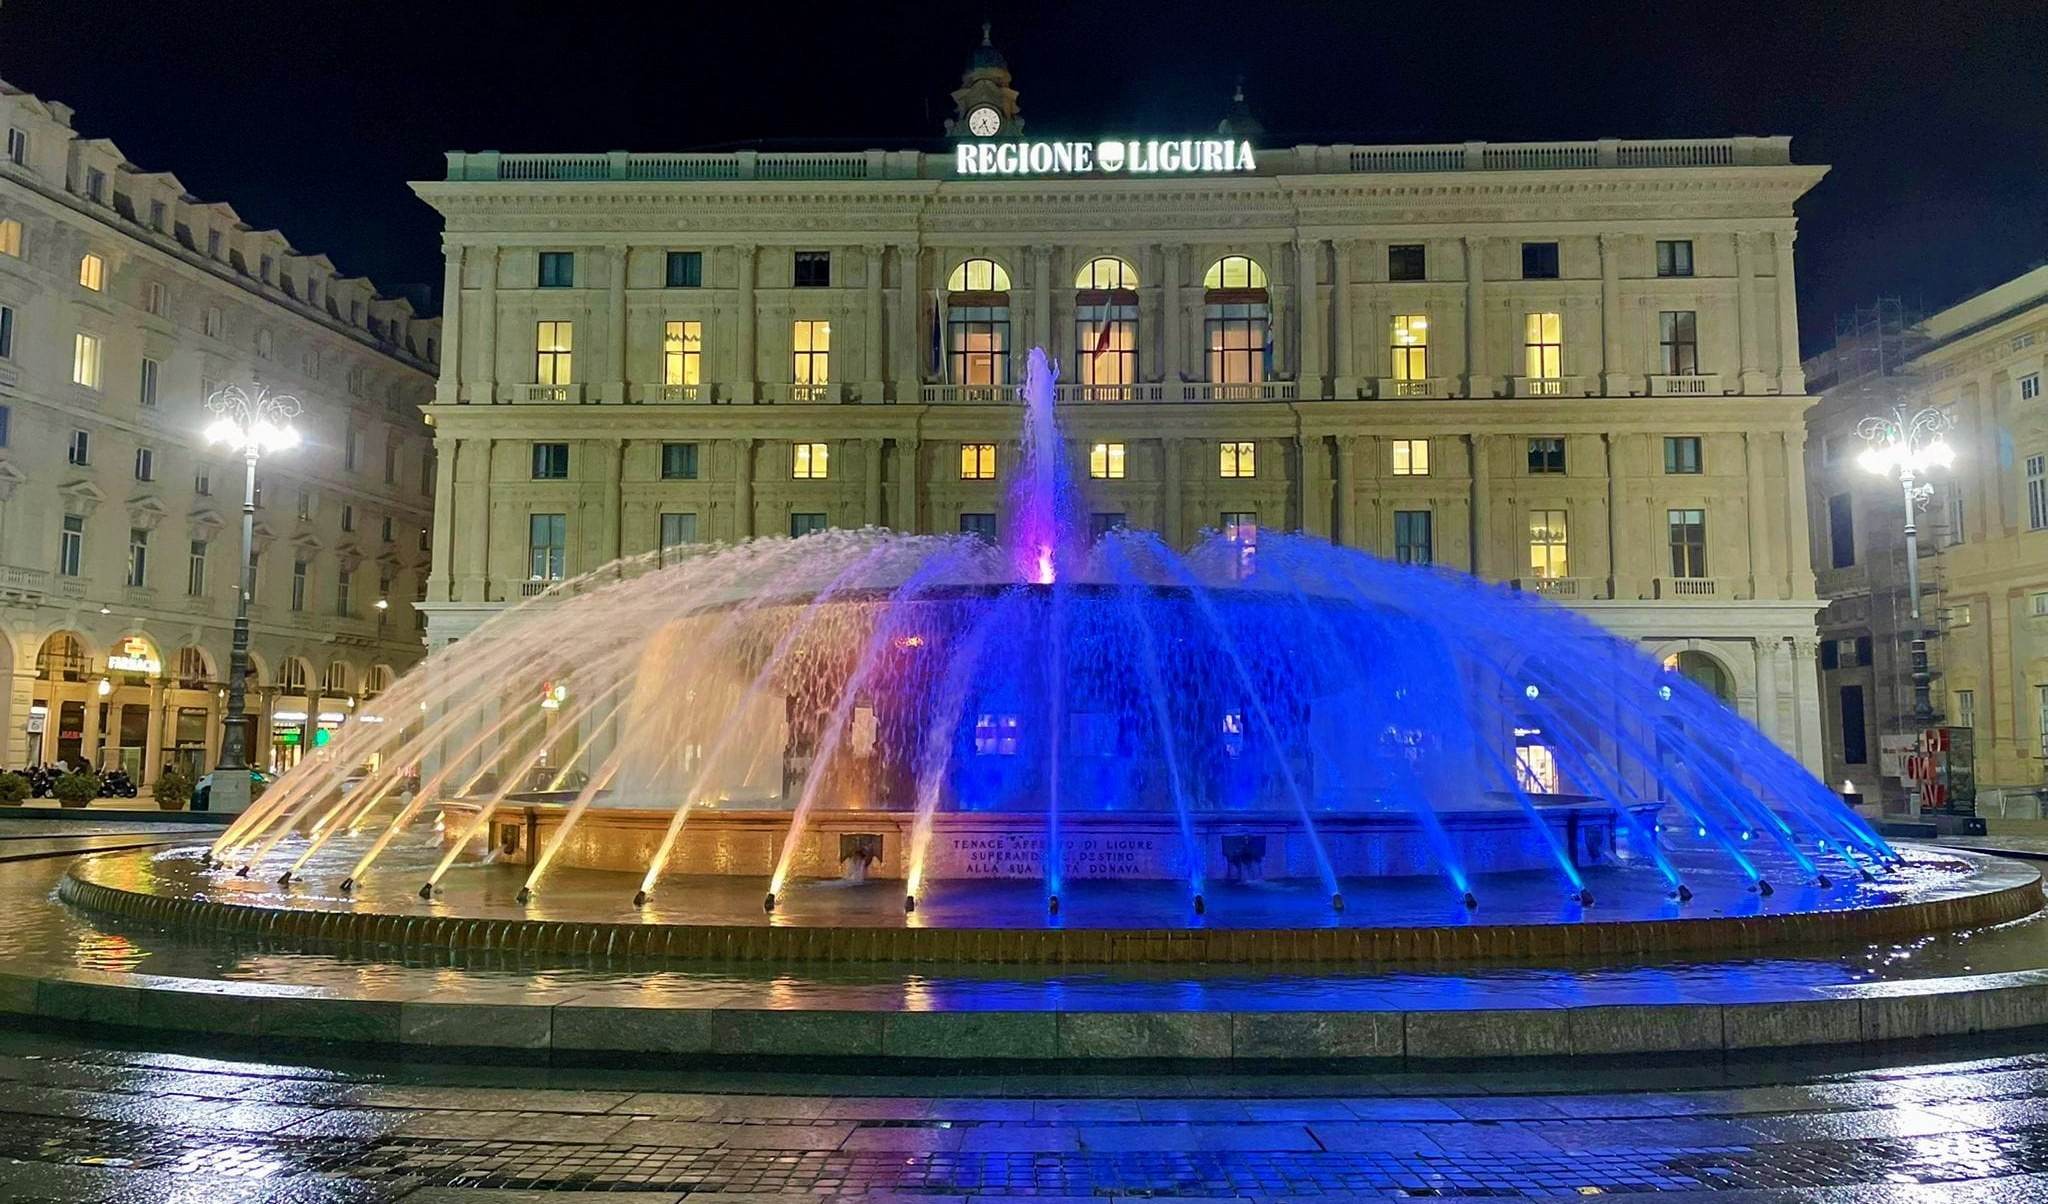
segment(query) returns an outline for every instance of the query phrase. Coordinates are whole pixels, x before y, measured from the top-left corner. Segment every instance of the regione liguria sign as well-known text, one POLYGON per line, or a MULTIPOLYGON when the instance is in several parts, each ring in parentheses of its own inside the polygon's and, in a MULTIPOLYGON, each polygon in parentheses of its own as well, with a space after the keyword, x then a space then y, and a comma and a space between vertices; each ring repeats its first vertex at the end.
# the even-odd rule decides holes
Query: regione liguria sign
POLYGON ((1159 175, 1250 172, 1257 168, 1251 143, 1220 139, 1183 139, 1179 140, 1026 141, 964 143, 956 147, 956 174, 960 176, 1017 176, 1095 174, 1159 175))

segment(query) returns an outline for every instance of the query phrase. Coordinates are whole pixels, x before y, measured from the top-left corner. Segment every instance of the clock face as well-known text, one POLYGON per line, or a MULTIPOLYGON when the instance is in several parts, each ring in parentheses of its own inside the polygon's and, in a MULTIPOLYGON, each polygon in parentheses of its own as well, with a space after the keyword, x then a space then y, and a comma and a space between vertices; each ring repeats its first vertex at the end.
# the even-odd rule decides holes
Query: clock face
POLYGON ((977 136, 985 137, 992 136, 998 132, 1001 126, 1001 117, 997 110, 986 106, 975 108, 968 116, 967 122, 970 132, 977 136))

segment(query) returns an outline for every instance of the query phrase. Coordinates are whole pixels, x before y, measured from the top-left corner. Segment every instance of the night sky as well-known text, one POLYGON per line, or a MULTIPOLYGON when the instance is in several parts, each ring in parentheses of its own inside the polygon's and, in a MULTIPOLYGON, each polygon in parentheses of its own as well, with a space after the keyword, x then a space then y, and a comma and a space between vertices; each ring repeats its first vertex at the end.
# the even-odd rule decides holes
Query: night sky
POLYGON ((984 17, 1011 65, 1030 134, 1177 133, 1213 127, 1240 72, 1273 146, 1300 141, 1402 142, 1792 134, 1795 159, 1834 167, 1801 207, 1800 312, 1808 352, 1829 343, 1835 314, 1888 293, 1931 309, 2004 280, 2048 257, 2048 20, 2040 3, 1525 3, 1509 6, 1292 0, 842 4, 722 3, 491 5, 428 0, 5 0, 0 5, 0 78, 76 108, 81 133, 112 138, 137 165, 173 171, 198 198, 230 201, 243 216, 386 286, 440 281, 437 218, 405 185, 442 174, 442 150, 674 151, 756 144, 792 149, 916 145, 935 137, 984 17))

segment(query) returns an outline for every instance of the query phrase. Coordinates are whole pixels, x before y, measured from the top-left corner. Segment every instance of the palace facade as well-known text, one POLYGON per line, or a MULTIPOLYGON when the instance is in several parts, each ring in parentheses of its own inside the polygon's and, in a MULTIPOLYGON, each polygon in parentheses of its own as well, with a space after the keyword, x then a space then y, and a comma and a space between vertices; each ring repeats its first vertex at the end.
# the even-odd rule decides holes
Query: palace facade
POLYGON ((1799 357, 1793 291, 1794 203, 1825 170, 1792 163, 1786 138, 1269 147, 1239 101, 1221 125, 1190 137, 1036 143, 1026 137, 1007 67, 986 44, 964 77, 944 148, 847 153, 587 154, 450 153, 446 178, 414 186, 446 219, 445 339, 433 405, 438 463, 429 640, 439 646, 561 578, 675 545, 872 524, 908 531, 1000 534, 1020 415, 1013 394, 1028 347, 1041 344, 1061 364, 1061 416, 1096 524, 1143 524, 1182 544, 1206 528, 1295 528, 1392 558, 1468 570, 1572 605, 1707 684, 1816 769, 1821 750, 1799 357))
POLYGON ((245 471, 239 453, 207 446, 205 400, 223 385, 262 386, 300 398, 299 447, 263 459, 258 480, 252 621, 251 764, 284 769, 424 655, 423 625, 411 605, 424 591, 433 476, 431 440, 419 407, 431 395, 439 323, 270 230, 249 226, 227 204, 194 199, 174 176, 131 165, 112 142, 76 133, 69 107, 0 85, 0 426, 0 747, 0 769, 41 761, 125 767, 144 785, 173 757, 205 769, 217 760, 235 609, 245 471))

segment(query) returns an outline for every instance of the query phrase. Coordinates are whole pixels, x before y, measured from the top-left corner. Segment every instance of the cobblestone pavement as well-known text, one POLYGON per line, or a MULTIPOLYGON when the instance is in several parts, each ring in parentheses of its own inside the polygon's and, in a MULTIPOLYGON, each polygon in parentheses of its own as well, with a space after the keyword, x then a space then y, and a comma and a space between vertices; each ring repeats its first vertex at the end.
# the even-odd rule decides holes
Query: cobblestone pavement
POLYGON ((1663 1066, 1510 1065, 1452 1073, 1329 1077, 844 1076, 235 1060, 48 1033, 0 1032, 0 1200, 518 1202, 542 1193, 604 1193, 607 1201, 1133 1197, 1188 1199, 1545 1197, 1667 1192, 1721 1200, 2048 1200, 2048 1054, 2024 1051, 2025 1041, 1954 1041, 1937 1050, 1663 1066))

